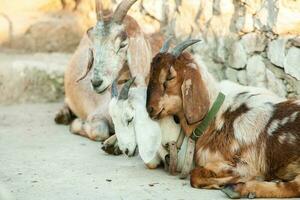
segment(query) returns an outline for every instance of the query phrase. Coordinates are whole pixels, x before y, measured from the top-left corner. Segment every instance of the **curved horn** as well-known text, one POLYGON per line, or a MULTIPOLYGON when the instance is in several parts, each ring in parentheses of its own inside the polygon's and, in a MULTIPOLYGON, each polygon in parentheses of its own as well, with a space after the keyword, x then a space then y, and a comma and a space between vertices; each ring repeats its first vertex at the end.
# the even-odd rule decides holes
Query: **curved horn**
POLYGON ((168 39, 167 37, 167 40, 164 42, 162 47, 159 52, 162 53, 166 53, 169 49, 171 41, 173 38, 171 35, 168 39))
POLYGON ((122 89, 118 98, 120 100, 124 100, 128 99, 128 96, 129 90, 131 86, 135 80, 135 76, 134 78, 132 78, 126 82, 122 88, 122 89))
POLYGON ((89 49, 88 54, 88 63, 86 69, 86 71, 80 76, 81 77, 77 79, 76 82, 78 82, 84 79, 88 74, 92 68, 94 60, 93 52, 92 49, 89 49))
POLYGON ((114 98, 118 96, 117 81, 118 80, 114 80, 111 87, 111 98, 114 98))
POLYGON ((171 54, 175 56, 176 58, 188 47, 196 43, 202 41, 200 40, 191 40, 189 39, 185 41, 181 43, 180 43, 172 50, 171 54))
POLYGON ((97 21, 103 21, 103 8, 101 0, 95 0, 95 4, 96 10, 97 21))
POLYGON ((113 22, 118 23, 116 24, 121 24, 125 17, 127 13, 130 8, 137 0, 123 0, 118 6, 115 11, 113 15, 113 19, 112 17, 113 22))

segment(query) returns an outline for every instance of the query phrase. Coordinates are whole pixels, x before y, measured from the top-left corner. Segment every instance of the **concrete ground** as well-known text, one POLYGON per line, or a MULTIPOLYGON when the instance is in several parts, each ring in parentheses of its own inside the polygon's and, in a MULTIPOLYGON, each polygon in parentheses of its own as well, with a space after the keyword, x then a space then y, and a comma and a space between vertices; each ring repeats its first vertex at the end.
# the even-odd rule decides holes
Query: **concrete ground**
POLYGON ((177 177, 171 176, 162 169, 151 170, 146 169, 139 157, 129 158, 122 156, 113 156, 105 154, 100 148, 101 144, 82 137, 70 134, 67 126, 58 126, 53 121, 54 114, 62 104, 24 104, 26 105, 0 106, 0 200, 95 200, 136 199, 140 200, 149 199, 167 199, 178 200, 183 199, 194 200, 200 200, 224 199, 225 195, 219 191, 194 189, 190 187, 189 180, 181 180, 177 177))

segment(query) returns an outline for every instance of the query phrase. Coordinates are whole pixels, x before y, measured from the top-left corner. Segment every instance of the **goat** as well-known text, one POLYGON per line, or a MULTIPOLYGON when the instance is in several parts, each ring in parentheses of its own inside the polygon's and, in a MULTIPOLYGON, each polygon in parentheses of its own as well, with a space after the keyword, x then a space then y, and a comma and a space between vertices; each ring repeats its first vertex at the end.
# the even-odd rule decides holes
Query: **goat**
POLYGON ((147 91, 147 110, 152 119, 159 119, 171 115, 175 115, 180 119, 180 124, 186 135, 196 139, 195 158, 196 168, 192 170, 190 180, 192 187, 222 189, 230 198, 253 197, 261 198, 266 197, 300 197, 300 101, 281 98, 266 89, 239 85, 228 81, 217 82, 207 70, 205 66, 196 61, 189 53, 182 51, 199 40, 189 40, 180 44, 170 52, 166 51, 157 54, 153 59, 151 66, 150 78, 147 91), (218 111, 204 130, 201 135, 194 131, 204 123, 217 101, 221 102, 218 111), (222 92, 225 96, 225 100, 219 97, 223 97, 222 92), (279 179, 279 182, 271 182, 279 179))
MULTIPOLYGON (((112 122, 108 112, 108 105, 110 101, 111 95, 108 89, 112 81, 111 80, 117 79, 120 85, 130 78, 131 75, 144 74, 145 77, 149 72, 152 53, 158 52, 159 48, 157 48, 162 42, 161 36, 157 34, 149 38, 143 33, 138 24, 134 19, 126 14, 130 8, 137 0, 123 0, 118 6, 113 14, 106 17, 103 16, 101 2, 96 0, 96 6, 97 22, 96 26, 88 30, 86 35, 82 39, 67 68, 65 74, 65 105, 56 115, 55 120, 57 123, 66 124, 72 123, 70 128, 72 133, 81 135, 97 141, 102 141, 108 138, 114 131, 112 122), (74 120, 75 116, 79 118, 74 120)), ((137 81, 139 85, 146 85, 146 83, 137 81)))
MULTIPOLYGON (((162 161, 167 167, 170 163, 170 156, 167 150, 167 146, 173 141, 177 141, 180 136, 180 127, 171 116, 160 120, 157 122, 150 119, 146 109, 146 95, 147 87, 134 87, 129 89, 134 80, 135 79, 130 79, 123 87, 119 95, 118 94, 118 90, 115 81, 112 86, 112 99, 109 105, 109 112, 112 118, 115 128, 118 145, 122 152, 129 156, 133 156, 138 146, 140 156, 148 168, 153 169, 157 167, 162 161)), ((184 142, 180 149, 178 159, 178 165, 175 163, 175 168, 173 173, 182 171, 183 169, 185 158, 185 154, 187 147, 186 142, 184 142)))

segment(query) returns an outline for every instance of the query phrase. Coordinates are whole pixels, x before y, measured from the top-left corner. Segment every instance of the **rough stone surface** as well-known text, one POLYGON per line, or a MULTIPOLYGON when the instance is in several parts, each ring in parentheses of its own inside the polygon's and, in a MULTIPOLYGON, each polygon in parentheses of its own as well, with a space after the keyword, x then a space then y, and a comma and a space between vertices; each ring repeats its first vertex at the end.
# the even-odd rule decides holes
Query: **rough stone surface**
POLYGON ((240 42, 238 42, 234 44, 231 49, 231 54, 229 56, 228 63, 230 66, 231 67, 236 69, 240 69, 244 68, 247 62, 247 56, 246 52, 244 48, 240 42))
MULTIPOLYGON (((295 48, 300 46, 300 0, 251 0, 247 1, 217 0, 202 1, 196 0, 165 1, 158 0, 154 3, 150 0, 136 2, 129 12, 140 24, 144 32, 149 33, 160 31, 166 35, 173 34, 178 42, 184 40, 189 37, 202 39, 202 43, 191 47, 195 55, 203 57, 204 62, 217 79, 230 79, 243 84, 250 84, 247 80, 256 80, 255 71, 262 73, 258 77, 265 77, 264 81, 260 80, 260 85, 268 88, 277 93, 284 94, 283 89, 291 88, 285 94, 289 97, 300 97, 299 80, 299 63, 296 56, 298 52, 295 48), (247 73, 245 69, 246 65, 253 56, 260 56, 268 69, 275 75, 273 76, 266 70, 262 71, 258 66, 250 66, 254 73, 247 73), (280 82, 281 93, 273 86, 280 82), (235 69, 238 73, 233 73, 235 69)), ((10 0, 0 4, 0 12, 6 15, 0 15, 0 43, 8 41, 11 34, 13 38, 11 45, 15 48, 36 51, 72 51, 82 34, 95 22, 94 1, 81 1, 76 11, 72 11, 75 7, 75 0, 66 0, 67 4, 63 10, 60 0, 37 0, 33 3, 29 1, 21 5, 18 0, 10 0), (12 35, 10 29, 10 21, 13 26, 12 35)), ((120 1, 102 0, 104 7, 114 9, 120 1)))
POLYGON ((265 48, 267 43, 267 39, 264 34, 260 34, 253 32, 251 33, 249 33, 243 36, 241 40, 244 47, 244 48, 248 54, 251 54, 255 52, 260 52, 264 51, 265 48))
POLYGON ((273 40, 273 41, 269 43, 268 50, 268 57, 272 63, 278 66, 283 68, 285 55, 285 48, 287 40, 288 39, 280 38, 282 39, 273 40))
POLYGON ((190 186, 189 179, 182 180, 177 176, 172 176, 165 172, 162 168, 154 170, 146 169, 142 161, 138 156, 130 158, 123 156, 113 156, 105 154, 101 149, 101 143, 91 141, 82 137, 70 134, 67 126, 59 126, 54 123, 53 119, 55 112, 59 109, 63 102, 56 104, 46 104, 7 106, 0 106, 0 164, 0 200, 47 200, 106 200, 110 199, 115 200, 123 199, 127 200, 146 199, 185 199, 196 200, 227 199, 226 195, 220 191, 195 189, 190 186))
POLYGON ((39 53, 33 54, 29 54, 1 53, 0 56, 0 103, 11 104, 11 103, 34 102, 43 102, 56 101, 64 96, 63 81, 64 70, 68 63, 69 62, 70 54, 60 54, 56 53, 50 54, 39 53))
POLYGON ((266 78, 265 74, 266 68, 261 56, 257 55, 251 57, 248 61, 246 69, 247 70, 248 84, 254 86, 266 87, 265 86, 266 78))
POLYGON ((284 69, 286 73, 294 77, 298 80, 300 80, 300 48, 293 47, 289 49, 286 58, 285 56, 284 65, 284 69))

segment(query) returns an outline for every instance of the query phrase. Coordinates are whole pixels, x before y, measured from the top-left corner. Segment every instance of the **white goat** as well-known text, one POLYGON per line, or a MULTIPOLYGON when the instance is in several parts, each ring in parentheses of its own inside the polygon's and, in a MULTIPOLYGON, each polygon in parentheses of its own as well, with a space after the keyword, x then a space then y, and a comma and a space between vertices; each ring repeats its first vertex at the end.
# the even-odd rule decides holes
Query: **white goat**
MULTIPOLYGON (((130 85, 133 83, 134 79, 130 79, 123 87, 119 95, 117 91, 116 84, 113 84, 112 91, 112 99, 109 105, 109 112, 112 118, 114 124, 119 147, 126 155, 131 156, 135 154, 137 146, 140 155, 147 167, 152 169, 157 167, 162 162, 160 161, 166 162, 166 157, 169 153, 166 149, 170 141, 177 141, 180 135, 180 126, 174 122, 173 117, 167 117, 157 121, 152 120, 149 116, 146 109, 146 95, 147 87, 134 87, 130 89, 130 85)), ((178 159, 177 172, 181 171, 183 165, 186 148, 186 142, 184 142, 179 153, 178 159)))

